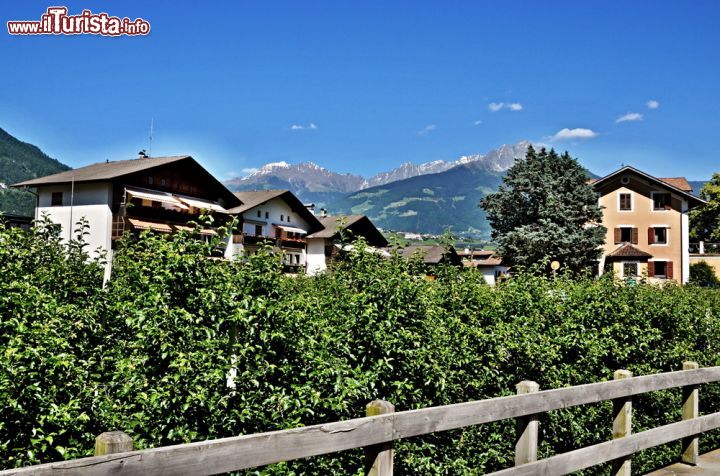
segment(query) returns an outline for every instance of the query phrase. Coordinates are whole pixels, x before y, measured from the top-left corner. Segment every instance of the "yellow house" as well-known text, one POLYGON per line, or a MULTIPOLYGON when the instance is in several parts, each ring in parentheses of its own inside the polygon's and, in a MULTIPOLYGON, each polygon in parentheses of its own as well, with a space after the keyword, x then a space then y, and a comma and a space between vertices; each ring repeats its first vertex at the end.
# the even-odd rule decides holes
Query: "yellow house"
POLYGON ((612 272, 622 279, 632 279, 647 275, 650 282, 663 282, 669 280, 685 283, 689 280, 689 210, 706 202, 692 194, 692 189, 686 178, 657 178, 632 167, 626 166, 592 183, 603 211, 603 224, 607 229, 606 239, 599 265, 599 273, 612 272))

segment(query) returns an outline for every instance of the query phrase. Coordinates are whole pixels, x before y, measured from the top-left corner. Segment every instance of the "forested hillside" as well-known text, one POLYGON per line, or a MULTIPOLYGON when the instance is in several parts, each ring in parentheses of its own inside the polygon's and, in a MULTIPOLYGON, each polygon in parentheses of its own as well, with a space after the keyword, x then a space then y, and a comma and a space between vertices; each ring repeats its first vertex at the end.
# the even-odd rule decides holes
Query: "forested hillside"
POLYGON ((33 194, 27 191, 10 189, 10 185, 18 182, 59 172, 70 169, 69 167, 50 157, 34 145, 20 141, 1 128, 0 129, 0 212, 32 216, 35 204, 35 198, 33 194))

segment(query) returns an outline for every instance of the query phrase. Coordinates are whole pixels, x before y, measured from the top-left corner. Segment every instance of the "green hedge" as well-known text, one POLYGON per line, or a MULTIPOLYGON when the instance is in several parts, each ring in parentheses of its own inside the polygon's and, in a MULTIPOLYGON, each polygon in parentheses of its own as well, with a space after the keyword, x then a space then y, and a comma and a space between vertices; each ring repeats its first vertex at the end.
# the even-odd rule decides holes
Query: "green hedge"
MULTIPOLYGON (((475 271, 441 268, 435 281, 422 279, 420 263, 353 252, 330 272, 314 278, 283 276, 277 259, 263 251, 244 263, 209 259, 215 246, 187 233, 169 237, 144 233, 137 241, 124 241, 116 252, 112 278, 103 290, 101 265, 88 259, 84 245, 75 242, 68 254, 49 229, 28 233, 0 226, 0 403, 0 461, 7 468, 90 455, 97 433, 122 428, 142 448, 265 431, 363 416, 365 403, 376 398, 390 400, 398 411, 513 394, 517 381, 535 379, 545 389, 611 379, 613 371, 622 367, 640 375, 679 369, 683 360, 696 360, 705 366, 717 365, 720 342, 720 291, 691 287, 624 286, 607 278, 598 280, 517 276, 493 289, 475 271), (227 388, 229 367, 236 368, 235 388, 227 388)), ((508 421, 409 439, 396 444, 397 474, 475 474, 512 465, 514 422, 508 421)), ((545 456, 607 440, 612 436, 610 402, 549 413, 541 418, 541 456, 545 456)), ((363 452, 357 450, 262 468, 257 473, 273 474, 361 473, 363 452)), ((634 432, 679 419, 679 390, 649 394, 634 399, 634 432)), ((638 472, 675 460, 680 444, 641 453, 633 461, 638 472)), ((712 385, 701 388, 702 412, 719 411, 718 390, 712 385)), ((703 437, 703 447, 718 446, 716 436, 703 437)))

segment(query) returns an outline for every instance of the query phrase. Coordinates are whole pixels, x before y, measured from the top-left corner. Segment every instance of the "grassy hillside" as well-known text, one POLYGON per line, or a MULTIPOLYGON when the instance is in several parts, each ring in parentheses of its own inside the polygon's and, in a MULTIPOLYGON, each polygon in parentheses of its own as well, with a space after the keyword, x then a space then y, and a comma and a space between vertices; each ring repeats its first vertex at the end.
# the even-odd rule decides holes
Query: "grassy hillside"
POLYGON ((67 166, 48 156, 35 146, 21 141, 12 136, 0 127, 0 212, 31 216, 34 210, 35 198, 33 194, 27 191, 7 188, 12 184, 33 178, 52 174, 70 169, 67 166))
POLYGON ((328 206, 331 213, 348 213, 368 215, 376 225, 385 229, 439 234, 448 229, 459 235, 489 238, 490 229, 483 210, 478 207, 479 200, 488 193, 494 192, 502 181, 502 172, 488 172, 481 163, 469 163, 441 173, 419 176, 352 193, 328 206))

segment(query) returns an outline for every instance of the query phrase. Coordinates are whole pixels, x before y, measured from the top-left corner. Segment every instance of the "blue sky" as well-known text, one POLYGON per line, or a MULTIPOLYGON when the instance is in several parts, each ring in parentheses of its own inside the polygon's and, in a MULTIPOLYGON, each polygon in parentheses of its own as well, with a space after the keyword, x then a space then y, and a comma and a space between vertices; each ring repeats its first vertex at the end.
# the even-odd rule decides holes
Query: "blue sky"
POLYGON ((133 157, 141 148, 148 148, 149 122, 154 117, 153 155, 192 154, 222 179, 273 161, 312 161, 334 170, 368 176, 407 161, 448 160, 525 139, 548 143, 573 155, 594 172, 603 175, 626 163, 656 175, 705 179, 720 169, 718 151, 720 99, 720 2, 712 1, 502 1, 342 1, 251 1, 203 2, 176 1, 66 2, 71 15, 85 8, 150 21, 153 30, 148 37, 42 36, 9 36, 4 25, 7 20, 37 20, 51 3, 27 0, 3 4, 0 40, 3 68, 0 78, 0 127, 72 166, 133 157))

